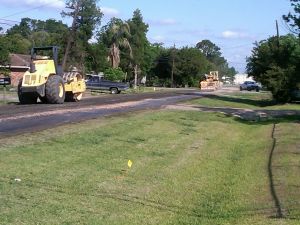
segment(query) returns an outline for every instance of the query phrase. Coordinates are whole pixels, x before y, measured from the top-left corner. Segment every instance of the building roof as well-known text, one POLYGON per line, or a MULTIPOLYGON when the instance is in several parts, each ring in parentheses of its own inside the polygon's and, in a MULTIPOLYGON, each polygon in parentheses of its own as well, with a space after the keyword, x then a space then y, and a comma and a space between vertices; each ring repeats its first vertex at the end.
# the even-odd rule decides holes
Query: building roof
POLYGON ((28 68, 30 65, 31 57, 30 55, 18 54, 9 54, 10 67, 17 67, 21 68, 24 67, 28 68))

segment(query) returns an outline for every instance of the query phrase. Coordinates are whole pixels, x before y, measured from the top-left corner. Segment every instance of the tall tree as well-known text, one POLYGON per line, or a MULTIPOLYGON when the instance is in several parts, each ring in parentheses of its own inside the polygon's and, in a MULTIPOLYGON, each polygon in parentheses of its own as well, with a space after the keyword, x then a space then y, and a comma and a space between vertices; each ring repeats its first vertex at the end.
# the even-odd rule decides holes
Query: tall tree
POLYGON ((66 0, 66 8, 70 11, 63 11, 61 16, 67 16, 72 17, 73 21, 70 30, 70 34, 67 43, 64 56, 63 63, 63 68, 66 68, 67 61, 68 59, 69 63, 83 69, 87 50, 88 46, 88 41, 93 37, 94 31, 101 23, 102 14, 100 9, 97 5, 98 0, 66 0), (73 53, 69 55, 71 48, 73 53))
POLYGON ((1 34, 0 39, 0 65, 6 65, 8 62, 9 51, 7 47, 8 47, 8 41, 5 36, 2 36, 1 34))
POLYGON ((186 86, 184 85, 192 86, 198 86, 199 81, 203 78, 204 74, 209 70, 211 64, 206 58, 198 49, 194 48, 185 47, 180 49, 176 49, 172 48, 163 50, 158 58, 156 62, 155 73, 158 77, 160 79, 160 83, 164 83, 164 85, 168 86, 172 86, 171 79, 170 80, 172 71, 174 72, 174 86, 186 86), (173 58, 176 65, 173 68, 173 58))
POLYGON ((31 24, 32 20, 29 18, 22 18, 20 24, 18 24, 14 25, 11 29, 7 30, 7 34, 9 35, 13 35, 16 34, 20 35, 25 38, 29 38, 30 34, 32 33, 31 24))
POLYGON ((130 56, 132 56, 132 50, 131 45, 128 39, 129 39, 130 35, 130 29, 129 25, 125 22, 121 22, 123 23, 115 24, 113 25, 111 30, 112 34, 112 40, 109 51, 109 59, 111 63, 112 68, 116 68, 119 67, 120 61, 120 48, 124 48, 129 49, 130 56))
POLYGON ((226 59, 222 56, 221 49, 217 45, 213 43, 209 40, 204 40, 198 43, 197 42, 196 48, 198 48, 206 57, 211 63, 209 68, 207 69, 211 70, 215 70, 219 71, 219 75, 222 76, 230 77, 230 80, 233 80, 233 76, 237 73, 236 72, 234 68, 230 68, 226 59))
POLYGON ((290 0, 292 8, 293 8, 293 12, 289 12, 288 14, 283 16, 283 19, 287 22, 290 27, 292 32, 297 34, 300 35, 300 0, 290 0))
MULTIPOLYGON (((152 82, 156 85, 160 85, 167 86, 171 87, 171 82, 172 64, 172 59, 176 60, 177 61, 176 57, 177 55, 174 51, 174 49, 162 49, 162 50, 156 60, 156 64, 153 70, 154 78, 153 76, 152 82)), ((174 68, 173 73, 175 69, 174 68)))
POLYGON ((220 48, 209 40, 202 40, 202 41, 196 44, 196 48, 200 50, 207 58, 208 60, 213 61, 217 58, 221 57, 221 55, 220 48))
POLYGON ((182 86, 188 85, 189 86, 196 86, 198 85, 200 80, 202 80, 210 65, 209 61, 206 59, 204 55, 199 52, 196 48, 192 48, 184 47, 178 51, 178 60, 176 63, 177 73, 175 79, 177 84, 179 84, 182 86))
POLYGON ((247 59, 247 71, 249 75, 254 77, 254 79, 260 82, 271 91, 275 99, 281 102, 286 102, 291 100, 293 90, 299 89, 300 81, 300 48, 299 39, 292 35, 285 36, 281 36, 279 40, 279 47, 277 37, 272 37, 266 40, 256 43, 256 47, 252 51, 252 56, 247 59))
POLYGON ((31 42, 27 39, 23 37, 19 34, 16 34, 7 36, 9 35, 4 36, 6 45, 5 47, 8 51, 10 53, 27 54, 30 52, 31 44, 31 42))
POLYGON ((99 43, 91 43, 89 46, 87 54, 85 66, 87 71, 99 72, 103 72, 104 71, 109 67, 109 63, 107 59, 108 52, 107 47, 101 42, 97 42, 99 43))
POLYGON ((0 35, 0 65, 5 65, 9 63, 9 53, 15 53, 24 54, 28 54, 30 49, 31 45, 30 41, 23 37, 19 34, 15 34, 11 35, 0 35))
MULTIPOLYGON (((23 18, 20 24, 17 24, 7 31, 7 36, 12 38, 16 35, 31 42, 31 46, 28 47, 36 46, 40 46, 57 45, 62 47, 65 45, 65 41, 67 34, 68 27, 60 21, 57 21, 53 19, 49 19, 45 21, 27 18, 23 18)), ((25 52, 28 53, 29 49, 25 52)), ((20 53, 19 51, 14 53, 20 53)))
POLYGON ((163 45, 164 44, 158 43, 153 43, 155 44, 150 44, 145 48, 144 61, 143 70, 144 68, 145 73, 147 76, 148 83, 152 83, 152 81, 151 81, 156 75, 154 71, 156 64, 157 60, 164 50, 163 45))
POLYGON ((136 9, 133 14, 133 16, 128 22, 130 29, 131 36, 130 41, 132 48, 134 69, 135 81, 137 80, 137 76, 139 71, 140 71, 145 74, 145 52, 148 45, 149 47, 149 43, 147 38, 146 35, 148 31, 148 25, 143 21, 143 17, 140 10, 136 9))
POLYGON ((124 22, 120 19, 116 18, 112 18, 108 24, 102 28, 100 33, 99 34, 99 42, 105 44, 109 50, 108 53, 108 58, 111 64, 111 68, 115 68, 119 67, 121 59, 120 57, 121 53, 121 49, 127 50, 128 51, 130 56, 132 56, 132 49, 129 41, 130 35, 130 28, 128 24, 129 23, 124 22))

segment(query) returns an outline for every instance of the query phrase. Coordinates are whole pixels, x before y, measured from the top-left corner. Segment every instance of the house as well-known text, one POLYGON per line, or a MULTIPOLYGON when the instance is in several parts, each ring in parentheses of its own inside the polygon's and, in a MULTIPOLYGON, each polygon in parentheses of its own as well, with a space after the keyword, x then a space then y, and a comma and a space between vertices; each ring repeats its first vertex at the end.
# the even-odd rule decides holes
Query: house
POLYGON ((6 69, 9 70, 10 75, 11 79, 11 85, 15 87, 17 87, 20 79, 22 78, 24 74, 30 67, 31 56, 30 55, 16 54, 9 54, 9 65, 4 66, 0 66, 1 67, 6 69))

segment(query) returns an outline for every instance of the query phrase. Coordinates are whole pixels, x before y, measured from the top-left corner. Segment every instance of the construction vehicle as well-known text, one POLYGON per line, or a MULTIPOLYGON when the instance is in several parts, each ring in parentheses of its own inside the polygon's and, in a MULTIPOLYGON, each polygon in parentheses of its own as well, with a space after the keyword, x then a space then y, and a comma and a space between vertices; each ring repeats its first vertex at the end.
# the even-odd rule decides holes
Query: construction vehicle
POLYGON ((219 76, 218 71, 211 71, 208 76, 206 73, 205 78, 205 80, 200 81, 199 86, 201 90, 208 91, 214 91, 220 88, 221 86, 221 82, 219 80, 219 76))
POLYGON ((25 73, 19 83, 18 88, 18 94, 19 100, 21 104, 32 104, 36 103, 38 98, 44 103, 57 104, 61 104, 65 101, 77 101, 81 100, 83 94, 86 88, 85 83, 83 77, 76 69, 66 73, 63 73, 61 67, 58 66, 58 46, 50 46, 48 47, 36 47, 32 48, 31 53, 31 59, 30 70, 25 73), (43 56, 45 52, 49 53, 50 50, 51 52, 50 56, 43 56))

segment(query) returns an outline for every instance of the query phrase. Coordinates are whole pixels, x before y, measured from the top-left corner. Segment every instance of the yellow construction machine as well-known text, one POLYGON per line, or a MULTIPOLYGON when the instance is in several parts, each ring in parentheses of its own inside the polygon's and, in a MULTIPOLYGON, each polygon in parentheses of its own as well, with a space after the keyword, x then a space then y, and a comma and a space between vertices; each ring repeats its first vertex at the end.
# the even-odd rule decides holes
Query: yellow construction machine
POLYGON ((32 48, 31 53, 31 59, 30 70, 25 73, 23 77, 20 81, 18 87, 18 94, 19 100, 21 104, 32 104, 36 103, 38 98, 42 101, 41 102, 53 104, 61 104, 65 101, 79 101, 82 97, 82 95, 86 88, 85 83, 83 77, 79 72, 74 70, 70 72, 64 73, 59 69, 58 62, 58 46, 50 46, 48 47, 38 47, 32 48), (41 56, 45 53, 51 51, 50 56, 41 56))
POLYGON ((219 80, 219 76, 218 71, 212 71, 208 74, 210 75, 205 75, 205 80, 200 81, 199 86, 201 90, 210 91, 214 91, 220 88, 221 86, 221 82, 219 80))

